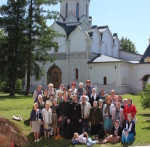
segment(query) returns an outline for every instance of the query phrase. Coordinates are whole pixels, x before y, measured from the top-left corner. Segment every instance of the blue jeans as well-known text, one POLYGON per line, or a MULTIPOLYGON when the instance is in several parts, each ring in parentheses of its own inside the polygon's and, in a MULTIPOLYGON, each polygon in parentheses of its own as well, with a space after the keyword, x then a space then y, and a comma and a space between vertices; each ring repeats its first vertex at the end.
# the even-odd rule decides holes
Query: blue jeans
POLYGON ((129 143, 135 142, 134 141, 134 134, 132 133, 128 134, 128 136, 126 136, 126 133, 123 129, 122 136, 122 142, 129 143))
POLYGON ((89 147, 97 143, 95 142, 97 141, 92 141, 91 137, 90 139, 89 137, 87 140, 87 146, 89 147))

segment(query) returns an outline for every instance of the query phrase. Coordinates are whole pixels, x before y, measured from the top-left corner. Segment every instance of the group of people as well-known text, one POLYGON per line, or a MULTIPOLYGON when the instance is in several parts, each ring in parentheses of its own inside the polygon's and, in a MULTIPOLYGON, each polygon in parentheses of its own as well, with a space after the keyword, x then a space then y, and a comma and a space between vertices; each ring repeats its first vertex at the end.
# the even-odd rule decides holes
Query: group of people
POLYGON ((42 86, 38 85, 33 95, 34 101, 34 106, 31 112, 30 116, 30 120, 31 130, 34 134, 35 142, 39 142, 39 135, 43 133, 46 139, 53 135, 56 140, 63 138, 72 139, 72 144, 76 144, 81 143, 87 144, 87 146, 91 146, 97 143, 116 143, 120 141, 129 143, 134 141, 134 137, 136 133, 135 128, 136 112, 137 114, 136 106, 132 102, 130 98, 122 100, 122 96, 116 94, 114 90, 111 90, 110 95, 105 93, 104 89, 101 89, 99 94, 96 88, 92 87, 90 80, 87 80, 85 86, 81 83, 79 83, 78 89, 75 82, 72 82, 70 89, 67 89, 62 83, 57 91, 51 82, 46 90, 42 91, 42 86), (98 141, 101 137, 103 141, 98 141), (89 134, 93 139, 89 138, 89 134))

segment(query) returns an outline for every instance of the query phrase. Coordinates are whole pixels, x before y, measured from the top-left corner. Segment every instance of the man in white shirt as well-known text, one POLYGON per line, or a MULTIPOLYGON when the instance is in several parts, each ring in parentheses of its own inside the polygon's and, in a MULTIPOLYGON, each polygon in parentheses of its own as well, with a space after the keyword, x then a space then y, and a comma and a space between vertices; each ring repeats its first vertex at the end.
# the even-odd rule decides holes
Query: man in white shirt
POLYGON ((82 96, 81 99, 82 99, 80 103, 81 107, 82 119, 82 132, 86 131, 87 133, 89 129, 89 117, 91 106, 91 104, 87 101, 86 100, 86 96, 82 96))

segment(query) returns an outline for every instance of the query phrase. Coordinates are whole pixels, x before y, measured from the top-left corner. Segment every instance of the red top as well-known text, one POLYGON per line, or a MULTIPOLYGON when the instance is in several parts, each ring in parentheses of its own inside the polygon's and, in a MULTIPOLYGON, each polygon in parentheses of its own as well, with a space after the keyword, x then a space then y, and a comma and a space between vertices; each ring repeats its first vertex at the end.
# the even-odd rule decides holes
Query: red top
POLYGON ((127 120, 127 116, 128 114, 132 114, 132 118, 134 118, 137 112, 137 111, 136 107, 133 103, 129 108, 128 105, 125 106, 123 111, 125 120, 127 120))

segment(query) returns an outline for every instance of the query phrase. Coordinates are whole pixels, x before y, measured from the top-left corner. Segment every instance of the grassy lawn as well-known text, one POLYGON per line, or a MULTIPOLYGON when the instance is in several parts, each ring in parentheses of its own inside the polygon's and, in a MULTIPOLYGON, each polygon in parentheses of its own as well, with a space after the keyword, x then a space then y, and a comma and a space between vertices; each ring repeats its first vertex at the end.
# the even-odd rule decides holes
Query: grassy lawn
MULTIPOLYGON (((4 94, 2 92, 0 95, 0 117, 4 117, 9 119, 12 122, 27 136, 32 140, 33 138, 33 136, 30 131, 30 127, 27 125, 26 121, 29 118, 31 110, 33 106, 33 100, 32 96, 30 96, 26 97, 21 95, 17 95, 14 97, 9 97, 8 94, 4 94), (13 115, 20 116, 23 118, 22 122, 18 122, 11 119, 13 115)), ((148 118, 150 118, 150 111, 148 110, 143 110, 140 105, 140 96, 128 95, 123 95, 123 98, 132 98, 134 104, 136 105, 138 113, 137 112, 137 117, 138 121, 136 124, 136 136, 135 141, 132 145, 132 146, 139 145, 150 145, 150 122, 147 121, 148 118)), ((72 146, 70 144, 70 140, 65 140, 55 141, 54 139, 44 140, 42 137, 40 142, 35 144, 33 143, 32 142, 31 146, 42 147, 48 147, 48 146, 53 147, 57 147, 61 146, 66 147, 72 146)), ((122 145, 119 143, 114 145, 108 144, 102 146, 113 146, 118 147, 122 145)), ((96 145, 93 147, 98 147, 101 145, 96 145)), ((85 145, 78 145, 79 147, 82 146, 82 147, 85 145)))

